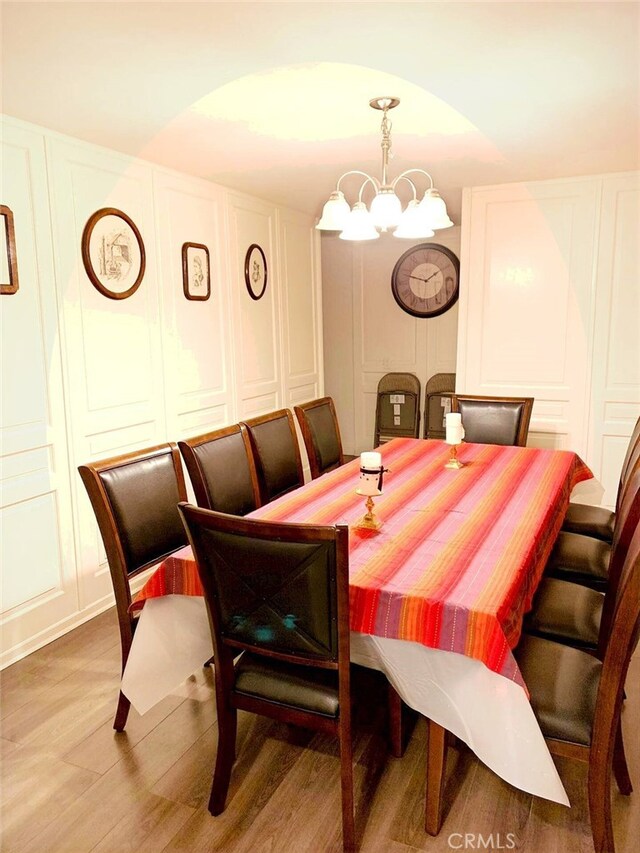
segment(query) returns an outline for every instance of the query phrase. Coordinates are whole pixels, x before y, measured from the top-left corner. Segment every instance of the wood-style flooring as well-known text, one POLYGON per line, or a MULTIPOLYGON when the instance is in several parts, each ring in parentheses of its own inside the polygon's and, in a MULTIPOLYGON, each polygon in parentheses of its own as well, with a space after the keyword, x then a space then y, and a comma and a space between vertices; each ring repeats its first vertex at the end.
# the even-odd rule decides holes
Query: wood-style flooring
MULTIPOLYGON (((237 757, 225 812, 215 819, 208 814, 207 803, 216 748, 215 704, 210 670, 202 670, 142 718, 131 710, 125 734, 112 731, 118 689, 120 657, 115 611, 108 611, 1 673, 1 722, 2 852, 7 853, 208 853, 219 850, 231 853, 327 853, 341 850, 339 761, 336 741, 240 712, 237 757)), ((515 849, 538 853, 592 853, 586 796, 586 766, 558 759, 558 767, 573 806, 570 810, 528 795, 508 785, 483 766, 464 745, 451 749, 443 829, 436 839, 424 833, 425 724, 419 720, 403 758, 394 760, 387 751, 384 693, 372 676, 366 676, 359 689, 367 696, 356 716, 354 737, 356 816, 362 853, 404 853, 461 849, 515 849)), ((617 853, 636 853, 640 848, 640 657, 635 658, 628 678, 624 728, 630 771, 636 792, 627 798, 612 789, 617 853)))

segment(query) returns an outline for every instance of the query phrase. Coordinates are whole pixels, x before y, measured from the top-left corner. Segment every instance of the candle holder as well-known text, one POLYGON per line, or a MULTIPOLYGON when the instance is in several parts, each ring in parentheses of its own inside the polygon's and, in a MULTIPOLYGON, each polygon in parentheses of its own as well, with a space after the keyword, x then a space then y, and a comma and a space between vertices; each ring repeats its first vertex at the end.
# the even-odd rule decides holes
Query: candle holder
MULTIPOLYGON (((355 526, 356 528, 378 531, 382 527, 383 523, 374 513, 374 505, 373 496, 370 494, 366 494, 359 489, 356 489, 356 494, 367 497, 365 503, 367 511, 364 516, 359 520, 355 526)), ((378 495, 382 493, 379 491, 378 495)))
POLYGON ((457 458, 458 446, 460 445, 454 444, 450 444, 450 457, 444 467, 448 469, 460 469, 465 465, 457 458))

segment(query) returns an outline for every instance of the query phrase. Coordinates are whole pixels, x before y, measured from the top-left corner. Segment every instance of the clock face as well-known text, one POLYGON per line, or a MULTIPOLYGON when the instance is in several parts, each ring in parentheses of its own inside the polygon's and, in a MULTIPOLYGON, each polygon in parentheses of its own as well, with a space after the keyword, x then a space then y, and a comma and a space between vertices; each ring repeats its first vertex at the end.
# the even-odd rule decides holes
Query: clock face
POLYGON ((395 299, 402 309, 415 317, 432 317, 444 313, 457 301, 459 290, 459 262, 456 256, 446 247, 435 244, 425 243, 410 249, 399 258, 392 273, 392 291, 395 299))
POLYGON ((267 284, 267 267, 265 255, 260 246, 256 244, 252 244, 247 251, 245 258, 245 270, 244 268, 245 281, 249 294, 253 300, 259 300, 264 294, 267 284))

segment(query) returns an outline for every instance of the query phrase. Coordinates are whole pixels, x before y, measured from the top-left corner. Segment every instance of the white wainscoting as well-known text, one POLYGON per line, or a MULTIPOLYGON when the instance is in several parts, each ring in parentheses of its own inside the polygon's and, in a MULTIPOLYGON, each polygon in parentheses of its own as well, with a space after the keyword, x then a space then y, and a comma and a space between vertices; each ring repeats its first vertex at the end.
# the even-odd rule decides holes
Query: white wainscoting
POLYGON ((640 352, 638 342, 640 323, 638 235, 639 231, 638 174, 622 174, 465 189, 463 203, 462 274, 458 350, 457 391, 502 396, 526 394, 535 398, 529 440, 531 446, 575 449, 591 467, 598 481, 582 488, 582 499, 613 506, 622 459, 634 424, 640 412, 640 352))
POLYGON ((2 645, 20 656, 29 650, 32 641, 42 644, 47 636, 62 633, 79 608, 65 426, 60 334, 58 324, 50 224, 44 137, 25 126, 3 125, 2 200, 14 213, 19 289, 15 295, 0 297, 2 362, 1 451, 2 462, 0 523, 2 546, 2 645))
POLYGON ((7 665, 110 605, 113 599, 106 557, 92 512, 77 471, 78 464, 202 432, 323 393, 318 240, 310 217, 9 118, 3 126, 3 202, 14 210, 20 283, 18 295, 1 297, 3 333, 2 481, 3 583, 1 666, 7 665), (102 207, 115 207, 127 213, 139 227, 146 249, 146 272, 138 291, 126 300, 110 300, 98 292, 85 274, 81 254, 81 236, 88 217, 102 207), (188 301, 182 292, 182 243, 203 243, 210 252, 211 296, 207 301, 188 301), (244 256, 251 242, 262 245, 270 267, 266 295, 257 302, 250 298, 244 284, 244 256))
POLYGON ((428 241, 405 241, 384 233, 378 240, 355 244, 342 241, 335 235, 324 235, 322 241, 325 384, 327 393, 334 397, 346 453, 356 454, 373 446, 377 383, 387 372, 411 372, 420 379, 422 388, 421 408, 424 413, 424 390, 427 380, 437 372, 455 372, 458 305, 436 318, 418 319, 404 312, 396 303, 391 292, 391 276, 396 261, 410 246, 425 242, 443 245, 460 255, 460 228, 454 227, 439 232, 428 241))

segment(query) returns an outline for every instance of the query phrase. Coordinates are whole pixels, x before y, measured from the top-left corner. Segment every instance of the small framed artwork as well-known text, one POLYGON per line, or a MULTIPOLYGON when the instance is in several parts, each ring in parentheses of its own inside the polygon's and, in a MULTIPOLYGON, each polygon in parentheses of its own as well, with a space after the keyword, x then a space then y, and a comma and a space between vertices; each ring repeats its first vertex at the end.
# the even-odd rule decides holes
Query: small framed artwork
POLYGON ((252 299, 259 300, 264 294, 267 286, 268 274, 267 264, 265 255, 261 247, 257 244, 251 244, 248 249, 245 258, 245 265, 244 270, 245 284, 252 299))
POLYGON ((138 228, 128 215, 115 208, 102 208, 91 215, 84 228, 82 238, 82 258, 87 275, 96 289, 105 296, 112 299, 124 299, 133 295, 139 287, 144 275, 146 260, 144 244, 138 228))
POLYGON ((182 266, 184 295, 189 300, 198 300, 203 301, 209 299, 211 292, 210 273, 209 250, 204 244, 186 242, 182 247, 182 266))
POLYGON ((19 288, 13 213, 8 206, 0 205, 1 229, 0 242, 0 293, 8 295, 16 294, 19 288))

